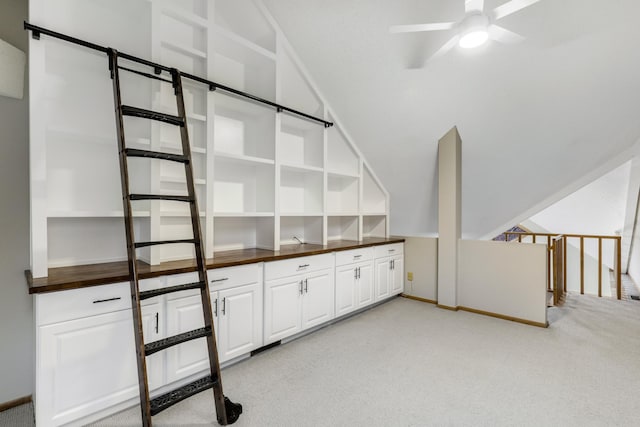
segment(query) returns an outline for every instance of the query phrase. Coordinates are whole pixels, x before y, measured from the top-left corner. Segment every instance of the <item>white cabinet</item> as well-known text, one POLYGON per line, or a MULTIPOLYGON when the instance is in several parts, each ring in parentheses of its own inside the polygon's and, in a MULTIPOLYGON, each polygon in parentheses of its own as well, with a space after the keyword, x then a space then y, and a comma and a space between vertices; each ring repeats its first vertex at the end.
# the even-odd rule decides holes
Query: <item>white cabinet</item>
POLYGON ((402 243, 379 246, 375 248, 375 300, 378 301, 394 295, 402 293, 404 286, 404 278, 403 245, 402 243))
POLYGON ((289 260, 267 263, 265 267, 265 284, 264 343, 268 344, 292 335, 330 320, 334 318, 334 283, 333 254, 328 254, 297 258, 289 260))
MULTIPOLYGON (((212 270, 208 271, 212 311, 217 341, 219 361, 223 362, 248 353, 262 345, 262 263, 233 267, 212 270)), ((166 350, 168 382, 176 381, 206 371, 209 367, 206 340, 202 338, 184 343, 166 350)), ((203 327, 204 323, 200 294, 195 290, 176 297, 167 297, 167 337, 203 327)), ((185 283, 194 278, 187 275, 171 276, 185 283)))
MULTIPOLYGON (((36 351, 36 420, 38 426, 57 426, 92 415, 139 395, 137 369, 128 283, 86 289, 38 295, 36 299, 37 344, 36 351), (76 308, 54 314, 54 305, 63 299, 76 308), (110 308, 119 308, 113 312, 110 308)), ((144 334, 148 342, 158 339, 161 332, 157 322, 163 315, 163 306, 151 299, 142 309, 144 334)), ((161 359, 153 355, 147 358, 147 370, 151 388, 155 389, 164 383, 161 359)))
POLYGON ((218 350, 220 362, 224 362, 247 353, 262 346, 262 286, 261 282, 254 283, 228 289, 217 292, 217 299, 218 313, 217 320, 218 326, 217 330, 218 350))
POLYGON ((341 252, 336 253, 336 281, 335 285, 336 289, 335 304, 336 316, 340 316, 370 304, 374 301, 373 262, 372 263, 373 254, 373 248, 364 248, 360 249, 341 252))
MULTIPOLYGON (((87 423, 132 404, 139 399, 138 375, 133 330, 129 282, 109 285, 37 295, 35 300, 37 333, 36 364, 36 417, 38 426, 55 426, 70 423, 87 423)), ((262 346, 262 274, 262 263, 211 270, 211 299, 213 307, 219 357, 222 362, 244 355, 262 346)), ((202 327, 204 322, 200 293, 197 289, 153 298, 142 302, 142 318, 144 338, 146 343, 202 327)), ((206 340, 202 338, 175 346, 146 358, 150 390, 154 390, 172 383, 203 375, 209 368, 206 340)), ((195 272, 141 281, 141 290, 195 281, 195 272)))

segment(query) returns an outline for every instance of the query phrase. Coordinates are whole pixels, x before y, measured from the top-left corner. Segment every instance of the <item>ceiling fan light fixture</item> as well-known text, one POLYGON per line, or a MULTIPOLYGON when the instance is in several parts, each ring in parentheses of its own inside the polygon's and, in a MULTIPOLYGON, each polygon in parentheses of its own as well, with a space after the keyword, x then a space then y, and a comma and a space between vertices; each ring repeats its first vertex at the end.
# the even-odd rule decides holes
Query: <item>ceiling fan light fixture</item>
POLYGON ((488 34, 487 30, 479 29, 481 30, 472 31, 465 34, 460 37, 459 44, 460 47, 466 49, 470 49, 478 47, 485 43, 488 39, 488 34))
POLYGON ((460 33, 459 46, 462 48, 469 49, 481 46, 483 44, 488 40, 489 36, 488 30, 489 22, 488 18, 484 15, 480 14, 470 14, 462 22, 460 26, 460 33))

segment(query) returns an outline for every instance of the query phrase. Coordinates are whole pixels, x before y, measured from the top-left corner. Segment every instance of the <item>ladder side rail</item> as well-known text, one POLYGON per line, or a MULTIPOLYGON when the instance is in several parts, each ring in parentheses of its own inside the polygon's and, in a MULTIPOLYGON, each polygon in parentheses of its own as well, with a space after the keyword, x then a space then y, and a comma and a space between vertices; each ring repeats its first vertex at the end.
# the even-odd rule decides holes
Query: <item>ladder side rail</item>
POLYGON ((134 335, 136 347, 136 355, 138 370, 138 379, 141 401, 141 407, 143 427, 151 427, 151 414, 146 363, 145 357, 143 327, 139 293, 136 249, 134 244, 135 238, 131 205, 129 198, 129 186, 128 161, 125 152, 126 147, 124 126, 124 122, 121 109, 122 102, 118 66, 118 52, 112 49, 108 49, 109 65, 113 86, 114 104, 118 145, 125 229, 127 244, 128 265, 130 281, 134 329, 134 335))
POLYGON ((205 325, 211 328, 211 333, 206 338, 209 355, 209 362, 212 378, 214 382, 213 388, 216 411, 218 422, 222 425, 227 425, 227 418, 219 364, 219 359, 212 312, 205 257, 200 220, 200 215, 197 202, 189 137, 188 133, 186 109, 184 103, 182 81, 180 73, 177 69, 172 69, 172 74, 178 115, 184 119, 184 125, 180 127, 183 155, 190 160, 184 164, 188 194, 194 198, 190 206, 193 235, 197 242, 194 246, 199 278, 206 285, 201 290, 201 299, 205 325))

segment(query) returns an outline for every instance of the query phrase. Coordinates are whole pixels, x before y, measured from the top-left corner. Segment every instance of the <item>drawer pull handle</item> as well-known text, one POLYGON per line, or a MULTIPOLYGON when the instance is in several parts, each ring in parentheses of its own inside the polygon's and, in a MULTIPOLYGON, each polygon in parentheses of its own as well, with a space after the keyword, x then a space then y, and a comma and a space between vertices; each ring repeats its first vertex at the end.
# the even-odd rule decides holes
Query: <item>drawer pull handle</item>
POLYGON ((362 255, 354 255, 354 259, 357 259, 362 257, 362 255))
POLYGON ((299 265, 298 269, 301 269, 309 267, 309 264, 302 264, 304 265, 299 265))
POLYGON ((223 277, 225 278, 215 279, 211 280, 211 283, 220 282, 228 280, 228 277, 223 277))
POLYGON ((390 249, 387 251, 391 252, 395 252, 395 249, 390 249))
POLYGON ((115 298, 102 299, 93 301, 93 304, 100 303, 108 302, 113 301, 119 300, 122 298, 120 297, 113 297, 115 298))

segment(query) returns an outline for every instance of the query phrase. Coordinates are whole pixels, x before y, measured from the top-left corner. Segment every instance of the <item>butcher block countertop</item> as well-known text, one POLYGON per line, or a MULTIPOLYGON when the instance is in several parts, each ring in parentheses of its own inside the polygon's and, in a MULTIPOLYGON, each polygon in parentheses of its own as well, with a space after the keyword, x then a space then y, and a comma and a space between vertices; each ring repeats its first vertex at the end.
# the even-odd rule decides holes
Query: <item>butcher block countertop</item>
MULTIPOLYGON (((370 237, 361 241, 341 240, 331 241, 327 245, 307 244, 283 245, 279 251, 274 251, 254 248, 213 253, 215 258, 207 259, 207 269, 213 269, 260 262, 266 262, 360 248, 395 243, 402 243, 405 239, 401 237, 380 238, 370 237)), ((127 261, 54 268, 49 269, 47 277, 33 278, 30 270, 25 271, 30 294, 67 290, 113 283, 125 282, 129 280, 127 261)), ((158 265, 151 265, 138 261, 138 272, 141 279, 151 278, 161 276, 196 271, 195 260, 165 262, 158 265)))

